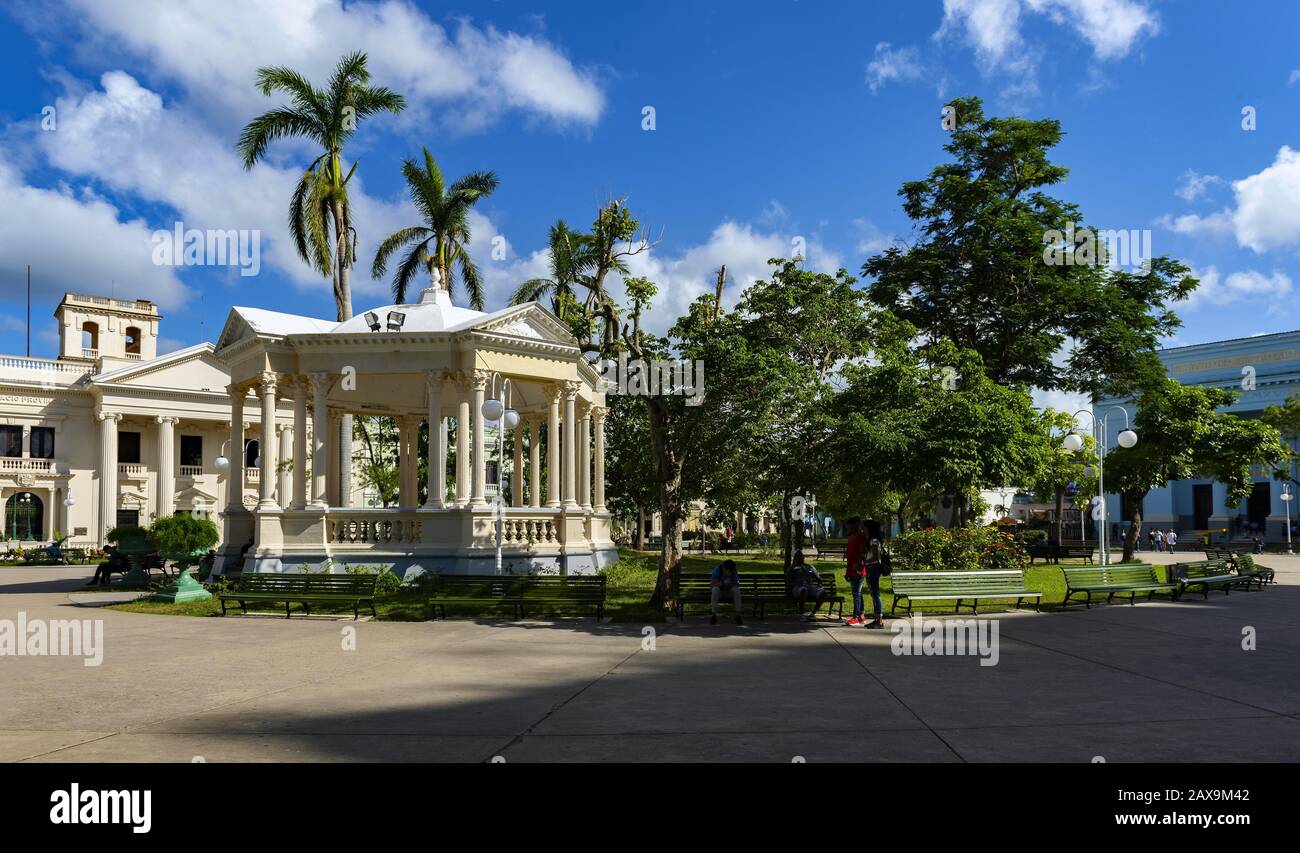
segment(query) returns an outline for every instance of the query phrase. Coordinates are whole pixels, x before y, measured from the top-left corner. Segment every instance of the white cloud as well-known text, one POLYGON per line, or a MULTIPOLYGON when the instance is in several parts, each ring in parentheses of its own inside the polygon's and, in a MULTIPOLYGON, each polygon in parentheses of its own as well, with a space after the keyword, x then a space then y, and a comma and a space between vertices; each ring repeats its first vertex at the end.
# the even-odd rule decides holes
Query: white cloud
POLYGON ((919 50, 915 46, 895 49, 887 42, 876 43, 873 59, 867 64, 866 81, 870 89, 874 94, 883 84, 894 81, 919 79, 925 73, 919 59, 919 50))
POLYGON ((0 279, 8 283, 0 292, 7 299, 25 298, 25 266, 31 263, 34 293, 51 299, 66 291, 108 292, 112 281, 125 292, 129 285, 131 298, 150 298, 165 309, 180 305, 187 294, 172 268, 153 265, 151 257, 151 227, 139 219, 123 220, 117 207, 90 192, 77 193, 65 186, 47 189, 25 185, 21 175, 0 160, 0 245, 6 248, 0 255, 0 279))
POLYGON ((856 218, 852 223, 859 236, 858 242, 855 247, 856 252, 863 255, 873 255, 881 252, 898 242, 894 235, 885 233, 872 222, 864 218, 856 218))
POLYGON ((1233 187, 1236 195, 1236 208, 1233 218, 1238 243, 1257 252, 1300 245, 1300 152, 1283 145, 1272 165, 1257 173, 1234 183, 1233 187))
POLYGON ((1288 78, 1288 86, 1293 85, 1300 79, 1300 69, 1292 70, 1288 78))
POLYGON ((1214 265, 1193 271, 1193 275, 1200 280, 1200 285, 1184 303, 1190 311, 1205 305, 1219 307, 1247 300, 1265 303, 1269 313, 1280 313, 1294 310, 1293 285, 1291 278, 1280 271, 1274 271, 1271 275, 1252 270, 1238 272, 1222 275, 1214 265))
POLYGON ((160 75, 181 83, 193 101, 239 122, 271 102, 253 87, 256 69, 269 62, 291 66, 321 86, 341 56, 356 49, 368 53, 373 82, 403 93, 416 111, 455 104, 453 112, 476 128, 511 108, 563 124, 591 125, 604 110, 604 97, 594 71, 575 66, 555 45, 541 37, 476 27, 464 19, 450 32, 412 4, 395 0, 343 4, 337 0, 226 0, 220 3, 175 4, 161 0, 67 0, 69 18, 82 26, 82 50, 127 51, 149 61, 160 75))
POLYGON ((1182 176, 1182 182, 1174 193, 1188 202, 1194 201, 1198 198, 1207 195, 1210 187, 1225 184, 1224 180, 1218 176, 1210 175, 1203 175, 1189 168, 1182 176))
POLYGON ((944 17, 934 39, 961 37, 975 52, 977 64, 985 75, 1002 74, 1012 79, 1004 95, 1013 98, 1032 96, 1038 92, 1036 72, 1044 48, 1027 42, 1022 33, 1022 24, 1028 13, 1041 15, 1056 25, 1069 27, 1091 47, 1096 61, 1110 61, 1125 58, 1144 35, 1155 35, 1159 30, 1159 19, 1143 0, 944 0, 944 17))
POLYGON ((1259 172, 1232 183, 1235 198, 1232 206, 1203 217, 1195 214, 1188 214, 1176 217, 1166 215, 1158 220, 1159 224, 1176 232, 1197 236, 1213 236, 1232 235, 1238 244, 1259 253, 1300 246, 1300 152, 1283 145, 1272 164, 1259 172))
POLYGON ((1041 389, 1032 389, 1032 401, 1034 406, 1041 410, 1049 408, 1062 412, 1072 413, 1091 408, 1090 398, 1087 394, 1055 390, 1046 391, 1041 389))

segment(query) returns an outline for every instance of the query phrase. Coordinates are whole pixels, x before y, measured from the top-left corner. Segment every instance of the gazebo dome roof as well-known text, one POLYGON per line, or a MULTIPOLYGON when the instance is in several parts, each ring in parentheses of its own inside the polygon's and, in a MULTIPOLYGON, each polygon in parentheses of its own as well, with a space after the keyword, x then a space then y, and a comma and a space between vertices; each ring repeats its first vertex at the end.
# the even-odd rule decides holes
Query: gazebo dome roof
POLYGON ((399 323, 402 332, 431 332, 446 331, 463 327, 488 314, 484 312, 458 307, 452 304, 449 293, 441 287, 432 287, 422 291, 419 302, 387 305, 360 313, 334 327, 330 333, 342 335, 368 333, 376 323, 380 330, 388 330, 392 324, 399 323))

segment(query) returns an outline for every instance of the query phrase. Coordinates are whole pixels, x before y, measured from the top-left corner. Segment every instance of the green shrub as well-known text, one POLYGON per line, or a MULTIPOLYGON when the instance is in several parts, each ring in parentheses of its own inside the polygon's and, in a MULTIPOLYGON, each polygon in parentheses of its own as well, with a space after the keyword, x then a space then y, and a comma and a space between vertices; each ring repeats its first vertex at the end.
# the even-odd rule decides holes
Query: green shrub
POLYGON ((962 528, 939 528, 911 531, 894 538, 891 544, 891 553, 898 568, 913 571, 941 571, 984 570, 1026 568, 1027 564, 1027 553, 1023 544, 1012 535, 995 529, 972 525, 962 528))
POLYGON ((219 532, 215 523, 208 518, 182 514, 161 517, 155 520, 148 531, 148 538, 151 544, 159 550, 160 554, 177 560, 197 554, 201 555, 216 545, 219 539, 219 532))

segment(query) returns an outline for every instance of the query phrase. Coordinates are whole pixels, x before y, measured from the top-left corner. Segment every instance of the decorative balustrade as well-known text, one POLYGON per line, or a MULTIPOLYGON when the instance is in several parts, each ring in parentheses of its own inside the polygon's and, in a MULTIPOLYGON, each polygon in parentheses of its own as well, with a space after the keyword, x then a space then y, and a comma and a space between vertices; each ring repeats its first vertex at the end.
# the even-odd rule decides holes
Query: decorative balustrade
POLYGON ((119 475, 129 477, 145 477, 148 471, 147 466, 143 464, 129 463, 120 463, 118 466, 119 475))
POLYGON ((244 479, 246 484, 260 483, 260 469, 258 468, 249 467, 244 469, 244 479))
POLYGON ((558 545, 560 541, 558 529, 554 521, 550 519, 525 518, 521 519, 506 518, 503 523, 502 536, 503 545, 525 547, 536 545, 558 545))
POLYGON ((199 465, 180 465, 178 469, 179 476, 183 478, 195 479, 203 475, 204 471, 203 466, 199 465))
POLYGON ((54 470, 54 460, 46 458, 0 457, 0 471, 10 471, 40 473, 48 473, 54 470))
POLYGON ((406 516, 390 516, 384 515, 331 519, 327 519, 327 534, 329 544, 411 545, 421 543, 424 523, 418 518, 406 516))
POLYGON ((89 372, 91 368, 87 365, 50 359, 43 359, 14 356, 0 356, 0 368, 36 371, 46 373, 69 374, 68 379, 74 379, 89 372))

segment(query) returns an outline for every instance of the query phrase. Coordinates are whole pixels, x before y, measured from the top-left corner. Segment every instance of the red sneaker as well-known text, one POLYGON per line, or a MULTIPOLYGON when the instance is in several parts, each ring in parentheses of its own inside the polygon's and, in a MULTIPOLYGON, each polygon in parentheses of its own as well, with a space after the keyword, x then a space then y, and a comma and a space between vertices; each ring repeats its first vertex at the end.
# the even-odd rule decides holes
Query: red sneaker
POLYGON ((847 626, 857 626, 864 623, 865 620, 859 617, 853 617, 847 620, 843 623, 847 626))

